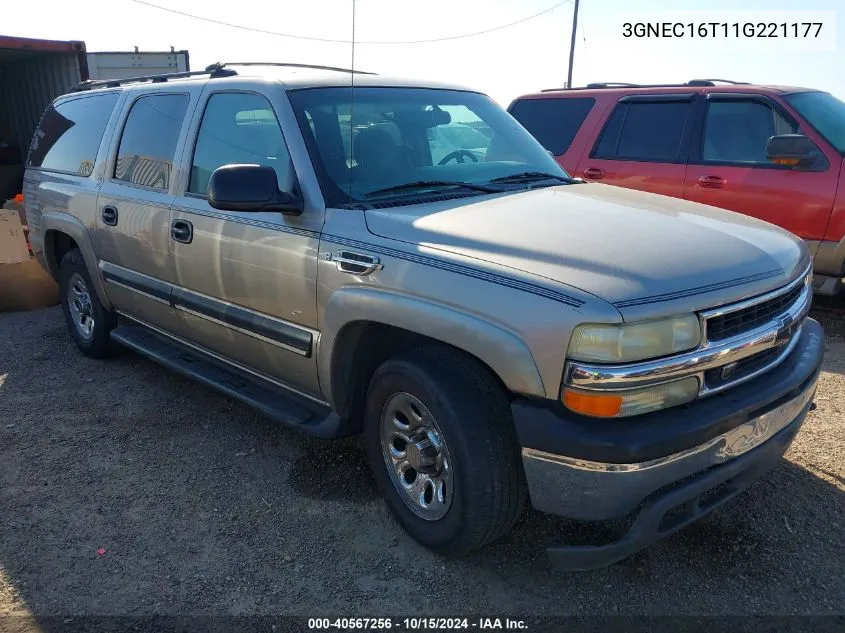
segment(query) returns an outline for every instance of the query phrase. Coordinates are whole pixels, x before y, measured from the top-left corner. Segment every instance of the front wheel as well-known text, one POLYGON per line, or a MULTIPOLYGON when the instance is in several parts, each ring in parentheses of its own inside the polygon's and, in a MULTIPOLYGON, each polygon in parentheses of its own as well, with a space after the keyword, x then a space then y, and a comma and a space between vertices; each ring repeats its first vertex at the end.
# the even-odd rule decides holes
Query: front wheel
POLYGON ((395 518, 414 539, 433 550, 451 554, 467 553, 494 541, 510 529, 519 517, 527 496, 526 487, 508 401, 502 388, 481 364, 460 352, 447 348, 426 348, 387 361, 376 370, 369 386, 366 408, 366 435, 369 461, 378 487, 395 518))

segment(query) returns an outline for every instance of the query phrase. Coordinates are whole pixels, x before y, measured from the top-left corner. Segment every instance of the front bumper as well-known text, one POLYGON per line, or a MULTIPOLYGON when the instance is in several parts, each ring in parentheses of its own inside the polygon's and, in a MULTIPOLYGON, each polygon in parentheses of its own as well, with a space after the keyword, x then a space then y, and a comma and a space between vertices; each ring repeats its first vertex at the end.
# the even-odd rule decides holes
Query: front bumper
POLYGON ((550 550, 552 561, 558 568, 587 569, 611 564, 694 521, 734 496, 776 463, 798 431, 811 406, 825 349, 821 325, 807 318, 794 350, 778 367, 743 385, 688 405, 625 420, 607 421, 581 417, 556 405, 539 407, 536 403, 518 402, 512 405, 515 423, 522 447, 523 461, 532 504, 538 510, 574 519, 597 521, 624 518, 638 511, 629 531, 618 542, 598 547, 563 546, 550 550))

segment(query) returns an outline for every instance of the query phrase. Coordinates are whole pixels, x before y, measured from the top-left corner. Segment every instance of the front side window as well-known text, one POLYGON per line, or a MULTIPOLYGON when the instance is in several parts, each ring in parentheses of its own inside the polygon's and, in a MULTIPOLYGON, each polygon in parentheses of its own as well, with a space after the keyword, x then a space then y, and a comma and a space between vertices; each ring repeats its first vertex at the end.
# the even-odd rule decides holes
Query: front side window
POLYGON ((565 154, 587 116, 595 104, 595 98, 552 98, 519 100, 511 107, 511 114, 547 149, 557 156, 565 154))
MULTIPOLYGON (((353 88, 345 87, 292 90, 289 95, 325 195, 330 205, 369 202, 397 195, 396 188, 401 186, 401 195, 419 195, 413 189, 419 183, 439 183, 440 187, 462 184, 480 188, 501 186, 495 181, 504 178, 510 187, 517 187, 512 178, 530 172, 535 179, 545 175, 560 182, 569 182, 568 176, 535 139, 514 119, 486 96, 473 92, 416 88, 353 88)), ((419 192, 426 191, 426 185, 419 185, 419 192)))
POLYGON ((784 99, 839 152, 845 154, 845 103, 830 94, 821 92, 805 92, 788 95, 784 99))
POLYGON ((767 157, 767 144, 770 137, 775 135, 796 133, 798 127, 767 104, 754 100, 738 100, 734 101, 711 101, 707 107, 702 148, 702 159, 706 161, 760 164, 773 164, 767 157))
POLYGON ((679 160, 687 122, 692 104, 688 101, 672 101, 638 102, 620 102, 605 125, 592 156, 595 158, 638 161, 674 162, 679 160))
POLYGON ((119 146, 114 175, 115 179, 138 185, 161 189, 168 189, 173 170, 176 148, 182 125, 189 102, 189 96, 178 94, 156 94, 139 98, 132 106, 125 124, 119 146))
POLYGON ((293 187, 293 171, 289 154, 285 144, 281 129, 271 105, 263 96, 247 93, 217 93, 209 98, 198 134, 192 164, 189 192, 206 196, 210 175, 220 166, 232 164, 255 164, 272 167, 277 175, 280 191, 291 191, 293 187))
POLYGON ((99 146, 106 126, 119 97, 118 93, 105 93, 75 98, 50 105, 45 112, 32 140, 27 165, 31 167, 37 167, 85 176, 91 175, 99 146))

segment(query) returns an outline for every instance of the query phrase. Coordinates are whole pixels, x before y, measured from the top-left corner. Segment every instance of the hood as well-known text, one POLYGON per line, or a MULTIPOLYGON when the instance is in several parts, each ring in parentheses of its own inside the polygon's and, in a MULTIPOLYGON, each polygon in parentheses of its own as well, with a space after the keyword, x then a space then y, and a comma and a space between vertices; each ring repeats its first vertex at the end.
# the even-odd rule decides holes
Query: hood
POLYGON ((753 218, 692 202, 601 184, 576 184, 539 189, 513 194, 472 198, 433 205, 425 204, 366 211, 367 228, 375 235, 443 251, 512 270, 581 289, 613 304, 619 308, 671 300, 767 280, 767 287, 754 286, 755 293, 776 287, 796 273, 795 269, 806 256, 803 243, 784 230, 753 218))

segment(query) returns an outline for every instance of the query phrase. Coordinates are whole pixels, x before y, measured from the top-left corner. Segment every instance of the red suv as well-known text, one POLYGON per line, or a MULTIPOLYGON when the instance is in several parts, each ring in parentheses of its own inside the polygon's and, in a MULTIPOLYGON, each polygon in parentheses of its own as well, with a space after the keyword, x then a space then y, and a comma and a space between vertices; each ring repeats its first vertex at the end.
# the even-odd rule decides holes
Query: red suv
POLYGON ((542 143, 571 175, 589 180, 688 199, 746 214, 782 226, 806 240, 815 259, 815 288, 818 293, 835 294, 841 289, 845 272, 845 104, 828 93, 800 88, 762 86, 718 80, 696 80, 677 85, 590 84, 584 88, 546 90, 517 98, 507 110, 542 143))

